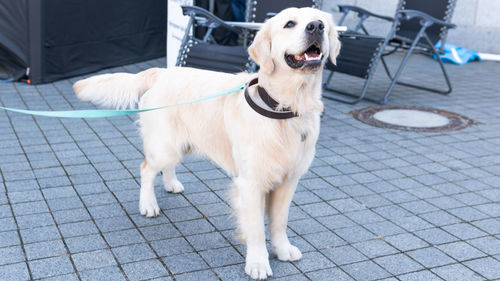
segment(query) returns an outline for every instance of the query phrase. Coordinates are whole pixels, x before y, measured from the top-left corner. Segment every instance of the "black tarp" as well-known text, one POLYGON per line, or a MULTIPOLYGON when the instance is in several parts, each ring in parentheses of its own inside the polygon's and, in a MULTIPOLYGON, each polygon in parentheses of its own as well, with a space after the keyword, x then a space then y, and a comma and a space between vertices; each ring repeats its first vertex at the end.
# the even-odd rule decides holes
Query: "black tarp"
POLYGON ((23 75, 33 83, 44 83, 101 69, 165 56, 166 25, 167 15, 167 1, 163 0, 84 0, 0 0, 0 66, 7 70, 16 79, 23 75))

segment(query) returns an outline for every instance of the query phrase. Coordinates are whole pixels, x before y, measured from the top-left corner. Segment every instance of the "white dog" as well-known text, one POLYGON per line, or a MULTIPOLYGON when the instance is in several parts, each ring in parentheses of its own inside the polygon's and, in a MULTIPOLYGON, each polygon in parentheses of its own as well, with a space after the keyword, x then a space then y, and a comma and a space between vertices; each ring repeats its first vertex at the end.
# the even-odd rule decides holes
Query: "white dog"
POLYGON ((258 85, 249 85, 245 91, 205 101, 172 108, 141 113, 139 123, 144 145, 145 160, 141 167, 140 213, 151 218, 160 214, 154 191, 154 179, 161 170, 165 189, 170 192, 182 192, 184 188, 175 176, 175 167, 186 153, 192 152, 206 156, 227 171, 234 179, 233 205, 238 221, 238 229, 247 248, 245 272, 255 279, 264 279, 272 275, 266 247, 264 217, 268 214, 272 248, 281 261, 293 261, 301 258, 301 251, 290 243, 286 233, 289 207, 299 179, 308 169, 314 157, 323 106, 321 99, 322 68, 328 57, 334 62, 340 48, 337 32, 330 14, 310 8, 289 8, 267 21, 258 33, 249 49, 252 59, 261 66, 258 74, 241 73, 236 75, 189 68, 150 69, 136 74, 121 73, 100 75, 79 81, 73 86, 80 99, 119 108, 139 103, 139 108, 152 108, 181 102, 224 90, 258 78, 258 85))

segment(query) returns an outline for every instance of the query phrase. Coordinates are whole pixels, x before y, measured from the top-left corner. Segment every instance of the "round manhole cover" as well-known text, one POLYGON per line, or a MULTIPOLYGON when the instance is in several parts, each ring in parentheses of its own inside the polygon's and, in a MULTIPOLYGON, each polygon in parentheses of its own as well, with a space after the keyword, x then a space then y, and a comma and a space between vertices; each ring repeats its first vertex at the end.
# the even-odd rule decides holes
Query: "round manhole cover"
POLYGON ((411 106, 374 106, 351 112, 354 118, 364 123, 379 127, 421 132, 448 132, 462 129, 471 125, 473 121, 467 117, 443 110, 428 108, 423 108, 411 106))

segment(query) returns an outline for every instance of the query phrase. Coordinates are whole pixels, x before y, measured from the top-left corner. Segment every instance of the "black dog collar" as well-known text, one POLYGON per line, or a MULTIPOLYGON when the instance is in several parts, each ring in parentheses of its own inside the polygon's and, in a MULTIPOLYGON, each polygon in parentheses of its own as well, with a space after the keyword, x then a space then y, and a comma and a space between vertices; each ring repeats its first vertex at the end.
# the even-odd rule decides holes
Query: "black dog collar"
POLYGON ((252 86, 258 83, 258 78, 254 78, 256 79, 251 80, 248 85, 245 89, 245 98, 250 107, 258 113, 266 117, 274 119, 288 119, 299 116, 289 108, 284 108, 280 110, 275 109, 278 107, 279 103, 272 98, 263 87, 257 86, 258 92, 260 97, 264 103, 270 107, 272 111, 261 107, 254 102, 251 98, 248 92, 248 87, 252 86))

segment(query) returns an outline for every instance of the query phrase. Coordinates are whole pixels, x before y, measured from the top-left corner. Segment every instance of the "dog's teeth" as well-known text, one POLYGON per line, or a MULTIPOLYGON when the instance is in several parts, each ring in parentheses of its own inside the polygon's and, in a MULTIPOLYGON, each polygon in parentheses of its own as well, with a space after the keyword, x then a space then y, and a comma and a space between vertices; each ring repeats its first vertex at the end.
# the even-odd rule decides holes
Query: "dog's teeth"
POLYGON ((310 58, 307 53, 304 53, 305 58, 308 62, 310 59, 310 58))

